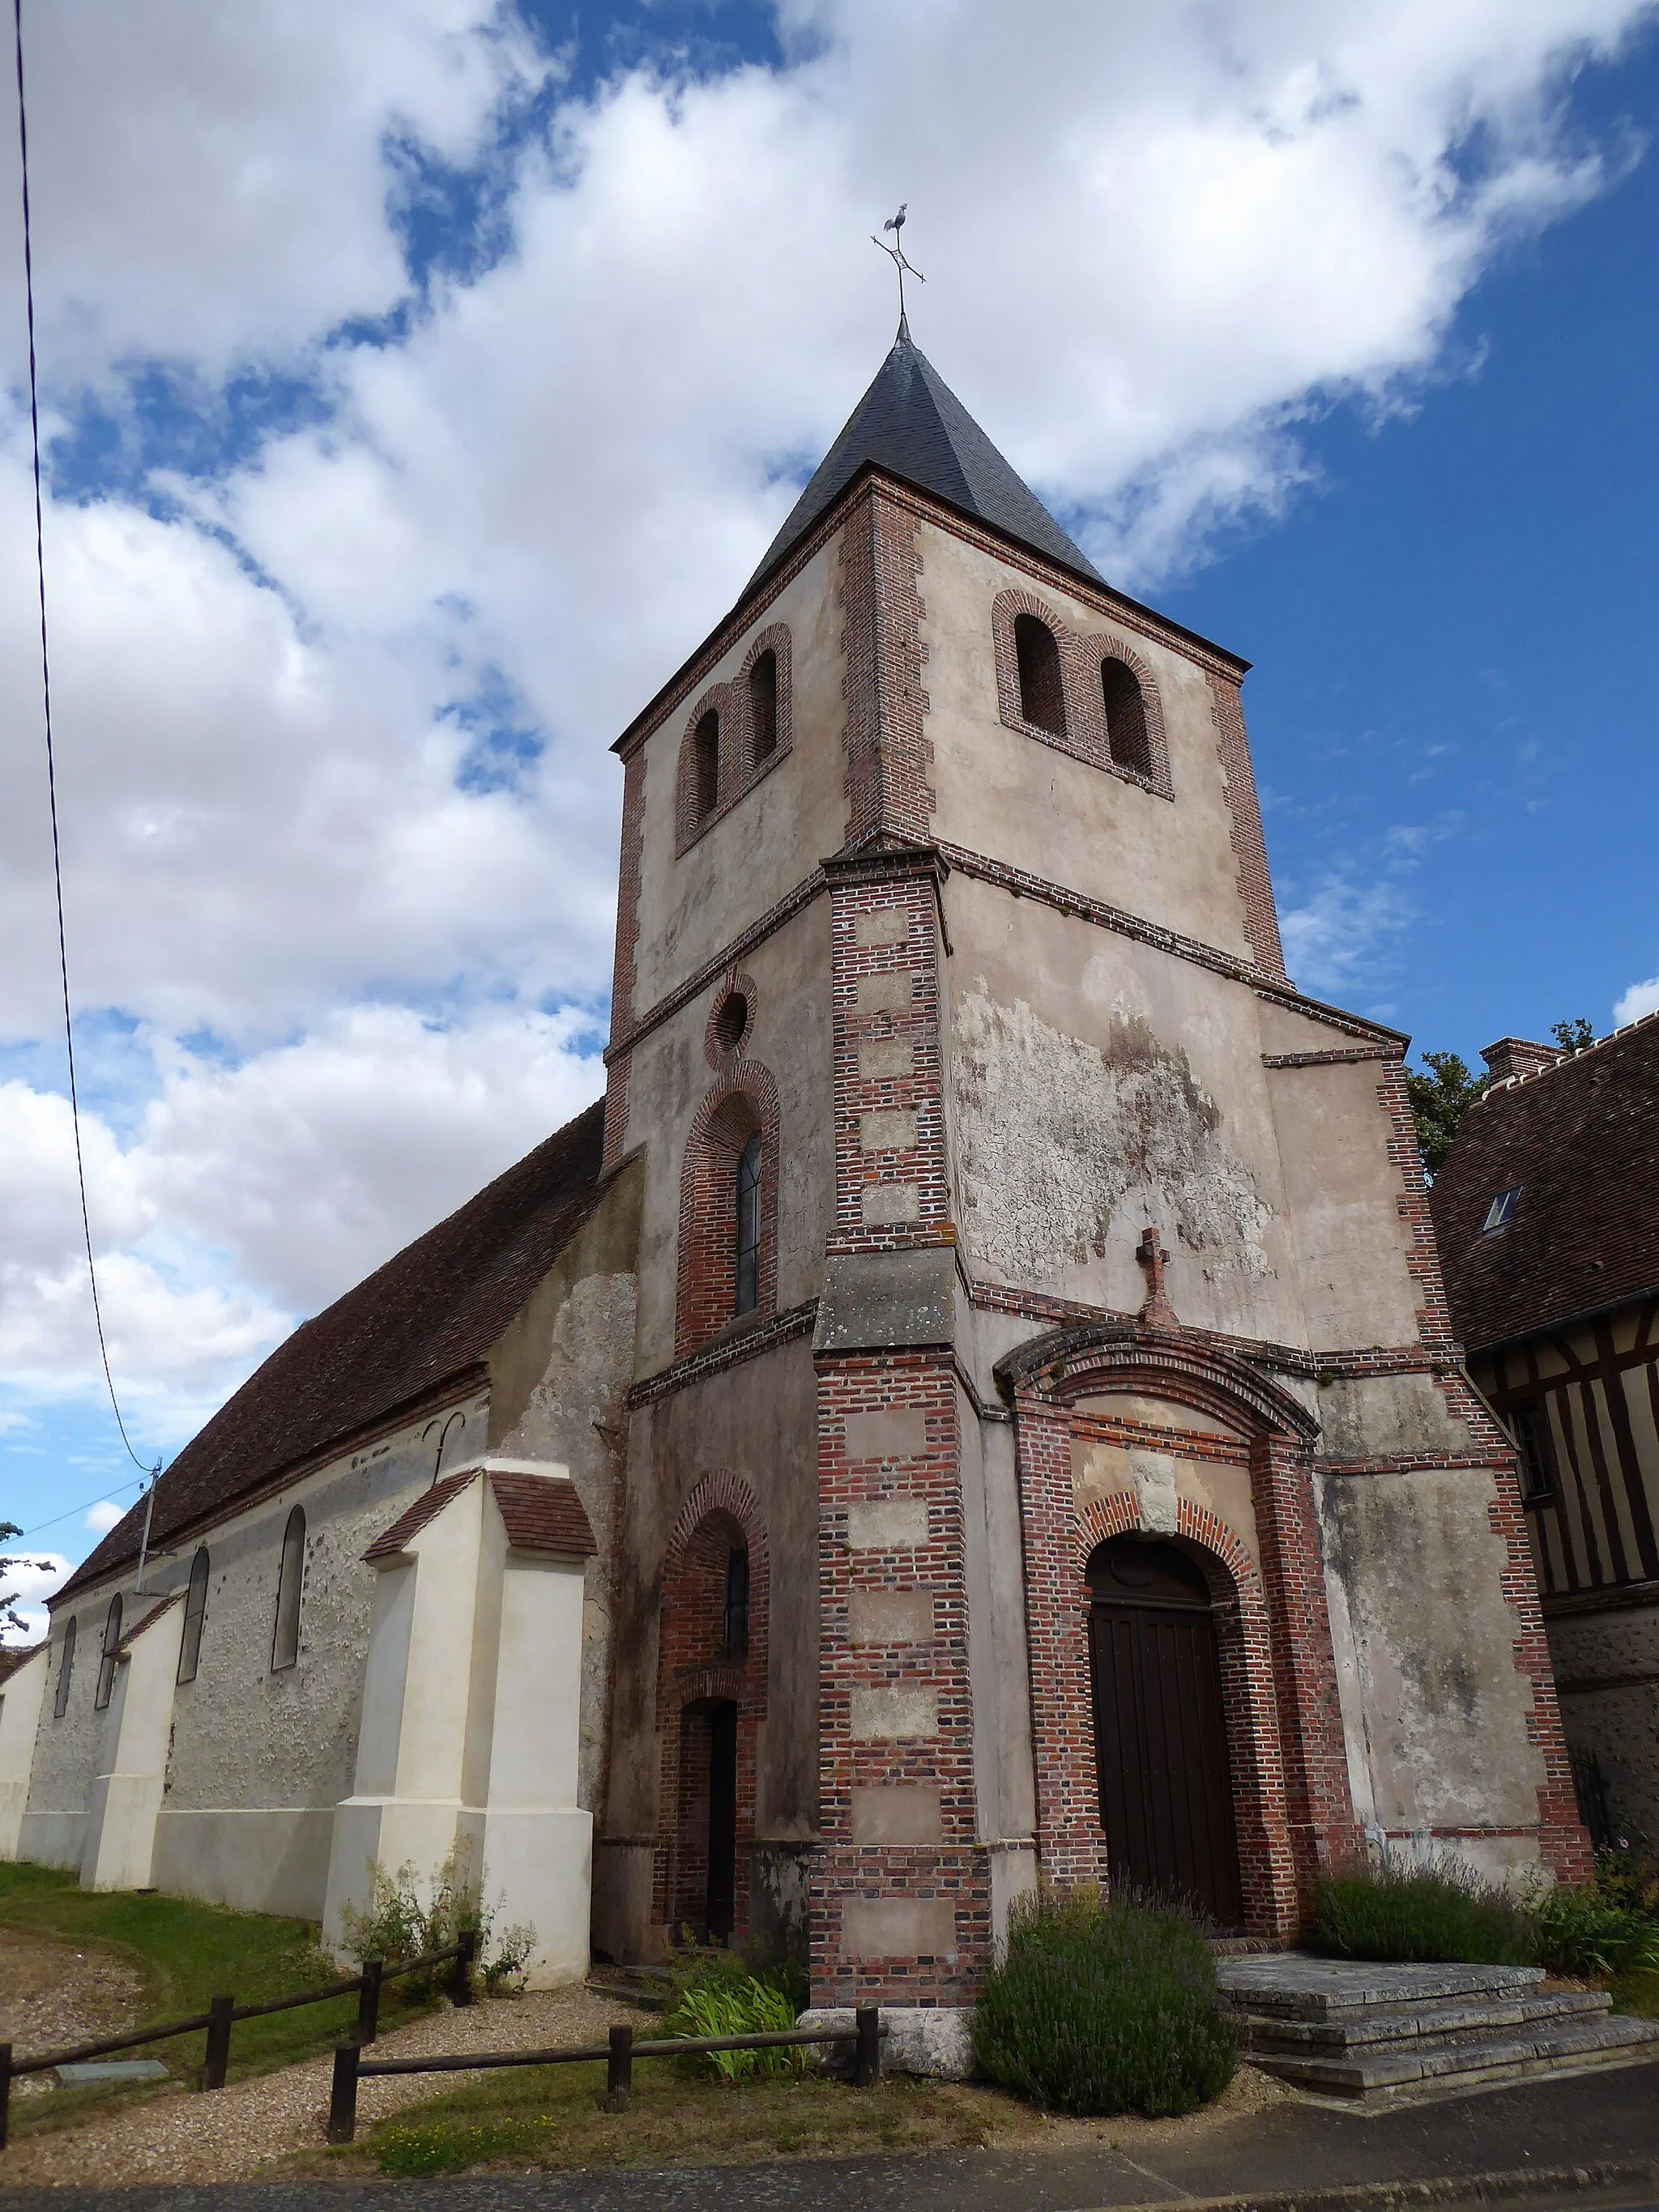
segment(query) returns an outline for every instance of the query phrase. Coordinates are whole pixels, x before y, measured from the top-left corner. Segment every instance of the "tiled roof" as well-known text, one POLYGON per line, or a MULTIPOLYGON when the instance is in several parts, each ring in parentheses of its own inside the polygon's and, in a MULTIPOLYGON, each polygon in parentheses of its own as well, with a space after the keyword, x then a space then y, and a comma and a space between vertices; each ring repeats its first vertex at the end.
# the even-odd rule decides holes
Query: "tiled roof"
POLYGON ((782 560, 867 465, 878 467, 1097 582, 1103 580, 1088 559, 1053 519, 912 342, 903 324, 875 379, 797 501, 745 589, 745 596, 782 560))
POLYGON ((397 1556, 454 1498, 485 1474, 514 1548, 574 1558, 593 1557, 599 1550, 586 1512, 574 1485, 568 1478, 497 1471, 484 1462, 459 1469, 433 1485, 374 1541, 363 1556, 370 1564, 397 1556))
MULTIPOLYGON (((151 1546, 155 1550, 280 1475, 461 1377, 478 1364, 596 1203, 601 1161, 604 1107, 598 1102, 324 1312, 299 1327, 180 1453, 155 1484, 151 1546)), ((137 1556, 145 1508, 142 1498, 64 1586, 70 1594, 137 1556)))
POLYGON ((1431 1189, 1431 1204, 1454 1326, 1466 1348, 1480 1350, 1659 1286, 1659 1142, 1656 1139, 1656 1108, 1659 1106, 1659 1016, 1654 1014, 1539 1072, 1498 1084, 1470 1109, 1431 1189), (1516 1186, 1521 1193, 1507 1227, 1482 1232, 1492 1199, 1516 1186))
POLYGON ((573 1483, 569 1480, 495 1473, 490 1477, 493 1494, 505 1524, 510 1543, 517 1549, 578 1558, 595 1556, 598 1547, 584 1507, 573 1483))
POLYGON ((3 1683, 27 1661, 45 1646, 42 1641, 23 1646, 8 1645, 0 1647, 0 1685, 3 1683))

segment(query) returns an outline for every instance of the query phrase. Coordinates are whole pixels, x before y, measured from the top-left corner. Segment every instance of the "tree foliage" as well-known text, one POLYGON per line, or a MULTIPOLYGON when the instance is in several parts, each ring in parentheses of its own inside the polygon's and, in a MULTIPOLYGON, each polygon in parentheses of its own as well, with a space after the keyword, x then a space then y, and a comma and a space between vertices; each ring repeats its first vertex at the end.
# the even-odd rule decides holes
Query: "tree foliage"
POLYGON ((1486 1088, 1490 1078, 1474 1075, 1456 1053, 1431 1051, 1422 1053, 1423 1070, 1407 1070, 1407 1085, 1419 1142, 1427 1171, 1431 1177, 1443 1164, 1465 1115, 1486 1088))
MULTIPOLYGON (((16 1610, 20 1592, 0 1589, 0 1636, 22 1636, 27 1634, 27 1626, 16 1610)), ((3 1583, 15 1567, 25 1566, 45 1571, 51 1562, 22 1555, 0 1555, 0 1584, 3 1583)), ((19 1526, 8 1521, 0 1522, 0 1544, 22 1534, 19 1526)))
POLYGON ((1585 1018, 1581 1016, 1570 1020, 1558 1021, 1552 1025, 1551 1034, 1562 1051, 1571 1053, 1584 1049, 1597 1042, 1592 1024, 1585 1018))

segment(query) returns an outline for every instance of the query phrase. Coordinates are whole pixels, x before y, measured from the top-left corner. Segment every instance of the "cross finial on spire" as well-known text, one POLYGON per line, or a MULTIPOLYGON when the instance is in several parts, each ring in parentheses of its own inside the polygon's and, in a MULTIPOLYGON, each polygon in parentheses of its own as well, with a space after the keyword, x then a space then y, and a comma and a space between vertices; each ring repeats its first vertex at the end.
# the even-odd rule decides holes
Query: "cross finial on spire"
POLYGON ((1180 1325, 1164 1287, 1164 1269, 1171 1255, 1161 1247, 1157 1229, 1149 1224, 1134 1256, 1147 1274, 1148 1291, 1139 1317, 1146 1327, 1173 1330, 1180 1325))
POLYGON ((908 335, 904 295, 904 279, 907 273, 925 283, 925 276, 908 261, 902 248, 902 232, 907 218, 908 203, 902 204, 896 215, 884 223, 883 229, 894 234, 890 246, 882 238, 872 234, 872 240, 893 260, 896 273, 899 292, 899 336, 908 339, 908 335))

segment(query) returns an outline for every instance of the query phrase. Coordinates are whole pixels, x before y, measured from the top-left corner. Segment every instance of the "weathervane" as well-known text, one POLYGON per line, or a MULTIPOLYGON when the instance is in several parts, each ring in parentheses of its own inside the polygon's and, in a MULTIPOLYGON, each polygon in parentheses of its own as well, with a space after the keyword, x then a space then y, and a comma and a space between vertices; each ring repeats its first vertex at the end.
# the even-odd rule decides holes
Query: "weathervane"
POLYGON ((908 261, 902 248, 902 232, 907 218, 908 203, 901 205, 896 216, 884 222, 883 230, 893 234, 893 243, 890 245, 882 238, 872 234, 872 240, 893 260, 898 279, 901 331, 908 335, 904 295, 904 277, 907 272, 925 283, 925 276, 908 261))

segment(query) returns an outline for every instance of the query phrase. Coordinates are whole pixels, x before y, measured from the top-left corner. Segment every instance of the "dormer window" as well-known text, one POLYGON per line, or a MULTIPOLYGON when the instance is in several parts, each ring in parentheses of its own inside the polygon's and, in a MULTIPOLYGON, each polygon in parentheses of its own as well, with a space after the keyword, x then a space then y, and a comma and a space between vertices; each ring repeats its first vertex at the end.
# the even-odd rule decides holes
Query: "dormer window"
POLYGON ((1482 1234, 1492 1234, 1507 1227, 1514 1217, 1522 1187, 1516 1186, 1499 1193, 1492 1200, 1482 1226, 1482 1234))
POLYGON ((1066 736, 1066 717, 1060 651, 1053 631, 1035 616, 1021 612, 1013 624, 1021 714, 1027 723, 1057 738, 1066 736))

